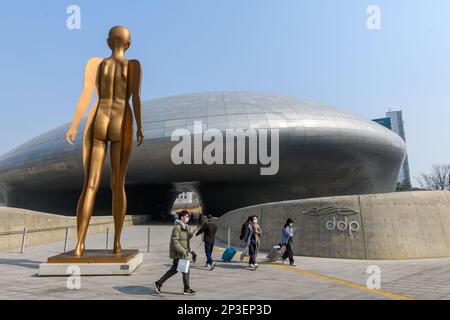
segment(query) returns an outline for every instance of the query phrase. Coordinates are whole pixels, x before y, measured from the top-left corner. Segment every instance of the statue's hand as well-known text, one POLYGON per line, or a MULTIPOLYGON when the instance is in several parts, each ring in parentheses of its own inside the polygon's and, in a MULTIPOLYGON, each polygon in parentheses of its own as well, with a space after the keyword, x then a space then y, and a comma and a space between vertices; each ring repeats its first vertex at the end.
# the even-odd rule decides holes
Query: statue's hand
POLYGON ((66 140, 67 140, 69 144, 73 145, 73 140, 74 142, 77 134, 77 129, 73 128, 71 128, 67 131, 66 136, 66 140))
POLYGON ((143 133, 141 128, 138 128, 136 136, 137 136, 137 146, 140 146, 142 144, 144 137, 143 133))

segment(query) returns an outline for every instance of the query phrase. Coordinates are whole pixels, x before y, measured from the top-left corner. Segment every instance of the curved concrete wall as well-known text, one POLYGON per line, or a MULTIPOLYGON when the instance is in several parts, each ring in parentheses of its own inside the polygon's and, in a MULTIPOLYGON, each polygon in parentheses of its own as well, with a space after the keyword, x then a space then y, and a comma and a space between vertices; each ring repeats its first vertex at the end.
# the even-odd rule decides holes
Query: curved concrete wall
POLYGON ((268 251, 281 240, 281 229, 288 217, 292 217, 295 221, 296 233, 294 237, 294 251, 296 255, 335 258, 362 259, 407 259, 445 257, 450 257, 450 191, 415 191, 380 194, 329 197, 271 203, 243 208, 229 212, 220 218, 219 225, 218 238, 227 241, 227 227, 231 228, 231 241, 234 246, 241 246, 239 235, 241 225, 249 215, 259 215, 263 232, 262 241, 262 250, 268 251))
MULTIPOLYGON (((23 229, 27 228, 26 246, 49 243, 64 240, 67 227, 69 230, 69 239, 76 239, 76 217, 69 217, 15 208, 0 207, 0 251, 14 249, 21 247, 23 229)), ((112 216, 95 216, 91 218, 88 234, 93 234, 106 232, 106 229, 114 230, 114 224, 112 216)), ((149 216, 145 215, 141 216, 136 215, 134 216, 126 216, 124 226, 125 227, 144 223, 149 220, 149 216)))

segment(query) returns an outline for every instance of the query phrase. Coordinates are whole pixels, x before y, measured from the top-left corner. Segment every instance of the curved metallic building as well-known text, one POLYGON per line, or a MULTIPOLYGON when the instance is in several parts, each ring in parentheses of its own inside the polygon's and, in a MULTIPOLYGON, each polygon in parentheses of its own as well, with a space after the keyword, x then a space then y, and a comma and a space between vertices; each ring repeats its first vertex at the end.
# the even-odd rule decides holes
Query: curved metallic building
MULTIPOLYGON (((337 109, 280 95, 246 92, 211 92, 175 96, 151 100, 143 103, 143 121, 145 140, 139 149, 134 145, 127 176, 128 213, 147 213, 157 216, 163 216, 169 211, 176 196, 181 191, 196 190, 206 211, 219 215, 233 209, 256 204, 285 200, 337 195, 380 193, 394 191, 400 168, 405 156, 406 148, 404 141, 396 134, 376 123, 337 109), (201 121, 205 130, 214 128, 225 134, 226 129, 251 129, 279 133, 279 167, 276 175, 261 175, 262 163, 249 164, 249 152, 250 138, 245 145, 247 156, 245 164, 174 164, 171 157, 172 149, 179 141, 171 141, 171 136, 175 129, 184 128, 192 132, 195 121, 201 121)), ((37 137, 1 156, 0 161, 0 190, 8 206, 69 214, 75 214, 77 202, 83 183, 82 156, 82 137, 78 136, 74 147, 67 143, 65 137, 68 123, 37 137)), ((110 213, 111 197, 109 188, 110 164, 107 156, 102 179, 102 187, 98 194, 95 208, 97 213, 110 213)), ((224 148, 224 160, 231 149, 224 148)), ((203 147, 209 143, 203 141, 203 147)))

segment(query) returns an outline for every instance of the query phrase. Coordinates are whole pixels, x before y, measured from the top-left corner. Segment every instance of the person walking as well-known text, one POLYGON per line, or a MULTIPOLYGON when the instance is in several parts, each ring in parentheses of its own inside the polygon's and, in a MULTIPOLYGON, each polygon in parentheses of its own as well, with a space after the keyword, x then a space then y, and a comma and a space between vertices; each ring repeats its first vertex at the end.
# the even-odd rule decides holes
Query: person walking
MULTIPOLYGON (((239 239, 243 241, 244 241, 245 234, 249 224, 250 224, 252 217, 253 216, 249 216, 244 224, 242 225, 239 239)), ((249 255, 248 250, 247 244, 245 242, 244 244, 244 248, 240 255, 240 261, 242 262, 245 257, 249 255)))
POLYGON ((214 246, 215 241, 215 237, 217 230, 217 226, 215 223, 211 214, 207 214, 207 220, 197 232, 195 236, 199 236, 200 234, 204 234, 204 239, 205 253, 207 260, 205 267, 210 269, 211 271, 215 268, 215 263, 212 258, 212 254, 214 246))
MULTIPOLYGON (((178 264, 180 259, 190 259, 190 240, 196 232, 196 229, 191 230, 188 225, 190 214, 188 211, 184 210, 178 214, 178 219, 175 220, 175 225, 172 231, 170 242, 170 258, 173 259, 173 266, 157 281, 154 284, 155 291, 160 295, 162 285, 170 278, 177 273, 178 264)), ((194 295, 196 292, 190 288, 189 281, 189 269, 187 273, 182 273, 184 288, 183 294, 187 295, 194 295)))
POLYGON ((288 218, 282 230, 282 239, 280 245, 281 247, 285 246, 285 250, 283 255, 282 258, 284 264, 285 260, 289 258, 290 266, 297 266, 294 262, 293 253, 292 239, 294 234, 293 224, 294 222, 292 218, 288 218))
POLYGON ((255 270, 258 266, 256 260, 260 244, 261 229, 258 223, 258 216, 252 216, 244 237, 244 240, 248 249, 249 255, 250 256, 249 263, 249 270, 255 270))

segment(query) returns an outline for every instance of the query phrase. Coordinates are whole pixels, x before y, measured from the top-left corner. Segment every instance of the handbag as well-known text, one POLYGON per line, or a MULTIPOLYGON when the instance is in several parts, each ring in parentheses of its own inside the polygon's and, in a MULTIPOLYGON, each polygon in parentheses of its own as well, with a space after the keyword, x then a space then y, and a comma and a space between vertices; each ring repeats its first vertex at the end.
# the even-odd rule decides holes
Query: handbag
POLYGON ((177 267, 177 271, 181 272, 182 273, 188 273, 190 264, 190 260, 184 259, 179 259, 177 267))

